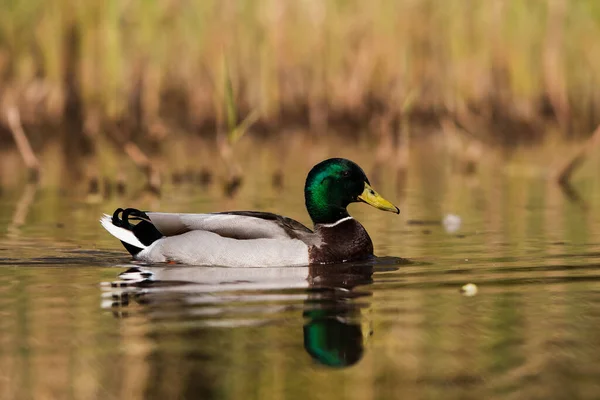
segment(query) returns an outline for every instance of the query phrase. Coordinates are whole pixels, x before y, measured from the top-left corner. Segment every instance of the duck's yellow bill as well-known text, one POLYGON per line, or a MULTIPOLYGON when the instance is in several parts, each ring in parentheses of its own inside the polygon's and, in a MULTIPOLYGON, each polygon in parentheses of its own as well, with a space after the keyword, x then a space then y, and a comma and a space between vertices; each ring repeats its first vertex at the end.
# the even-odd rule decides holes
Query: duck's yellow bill
POLYGON ((362 194, 358 196, 358 199, 372 206, 381 210, 393 212, 399 214, 400 212, 399 208, 395 206, 390 202, 378 194, 369 184, 365 182, 364 190, 362 194))

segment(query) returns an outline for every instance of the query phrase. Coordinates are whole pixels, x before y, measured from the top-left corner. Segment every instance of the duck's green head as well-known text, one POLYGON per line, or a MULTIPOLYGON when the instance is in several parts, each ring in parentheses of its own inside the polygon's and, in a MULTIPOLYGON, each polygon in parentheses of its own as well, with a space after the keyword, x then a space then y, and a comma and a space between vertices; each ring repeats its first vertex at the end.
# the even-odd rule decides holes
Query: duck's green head
POLYGON ((372 189, 364 172, 357 164, 349 160, 341 158, 332 158, 321 162, 312 168, 308 175, 305 186, 305 197, 306 207, 311 218, 315 224, 323 224, 332 223, 349 216, 346 209, 351 202, 364 202, 384 211, 399 213, 399 209, 372 189))

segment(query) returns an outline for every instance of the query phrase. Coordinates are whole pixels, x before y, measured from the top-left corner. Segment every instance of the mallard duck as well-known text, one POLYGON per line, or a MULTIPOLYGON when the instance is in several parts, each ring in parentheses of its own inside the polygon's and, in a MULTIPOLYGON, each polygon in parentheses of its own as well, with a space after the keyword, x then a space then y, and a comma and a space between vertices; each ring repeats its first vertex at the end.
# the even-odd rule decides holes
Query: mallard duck
POLYGON ((347 206, 354 202, 364 202, 379 209, 399 214, 400 210, 373 190, 363 170, 354 162, 341 158, 332 158, 321 162, 312 168, 307 177, 304 191, 306 208, 314 224, 314 231, 292 219, 272 213, 252 211, 236 211, 202 214, 146 212, 130 208, 116 210, 111 217, 105 214, 100 220, 103 227, 120 240, 135 259, 149 263, 172 262, 181 264, 229 266, 234 267, 267 267, 335 263, 363 260, 373 256, 373 244, 365 228, 347 213, 347 206))

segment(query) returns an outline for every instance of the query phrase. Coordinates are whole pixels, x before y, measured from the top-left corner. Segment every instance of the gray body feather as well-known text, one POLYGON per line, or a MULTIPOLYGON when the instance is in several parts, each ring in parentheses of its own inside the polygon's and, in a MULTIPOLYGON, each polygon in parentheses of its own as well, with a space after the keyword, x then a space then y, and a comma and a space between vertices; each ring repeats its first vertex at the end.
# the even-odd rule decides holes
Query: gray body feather
POLYGON ((293 220, 275 214, 247 212, 203 214, 150 213, 146 213, 153 224, 164 236, 137 254, 136 258, 143 261, 152 262, 174 261, 179 263, 201 265, 217 265, 235 267, 265 267, 299 265, 309 265, 309 246, 319 244, 319 237, 303 225, 293 220))

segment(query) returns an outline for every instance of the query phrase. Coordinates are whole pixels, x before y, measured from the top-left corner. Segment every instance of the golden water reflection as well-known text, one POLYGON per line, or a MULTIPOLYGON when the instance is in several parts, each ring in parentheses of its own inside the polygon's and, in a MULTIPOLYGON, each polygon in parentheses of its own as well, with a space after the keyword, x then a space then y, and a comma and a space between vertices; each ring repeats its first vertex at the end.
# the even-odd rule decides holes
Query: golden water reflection
POLYGON ((85 399, 136 398, 344 398, 353 399, 406 398, 596 398, 600 390, 600 341, 595 333, 600 321, 600 188, 594 172, 583 170, 573 183, 589 207, 581 208, 542 175, 516 172, 493 163, 482 164, 476 174, 467 177, 452 169, 448 160, 434 148, 414 149, 402 183, 392 168, 378 175, 377 190, 399 205, 403 213, 396 217, 353 204, 350 211, 371 233, 377 255, 407 258, 410 264, 387 260, 351 271, 295 269, 260 271, 136 266, 153 271, 152 282, 110 286, 132 265, 122 248, 96 223, 101 214, 126 205, 169 211, 203 212, 232 209, 253 209, 278 212, 308 223, 301 194, 304 177, 315 159, 340 154, 357 160, 371 177, 375 164, 363 149, 335 151, 332 146, 309 156, 292 152, 282 167, 283 187, 271 186, 271 175, 279 161, 267 151, 242 152, 241 163, 253 157, 261 162, 247 163, 246 180, 235 197, 227 198, 216 182, 205 188, 191 183, 167 184, 163 196, 143 198, 132 191, 90 201, 84 185, 65 181, 54 184, 50 175, 33 188, 5 180, 0 197, 0 398, 80 398, 85 399), (448 213, 461 217, 459 230, 449 233, 440 222, 448 213), (463 297, 458 289, 470 281, 480 287, 477 296, 463 297))

